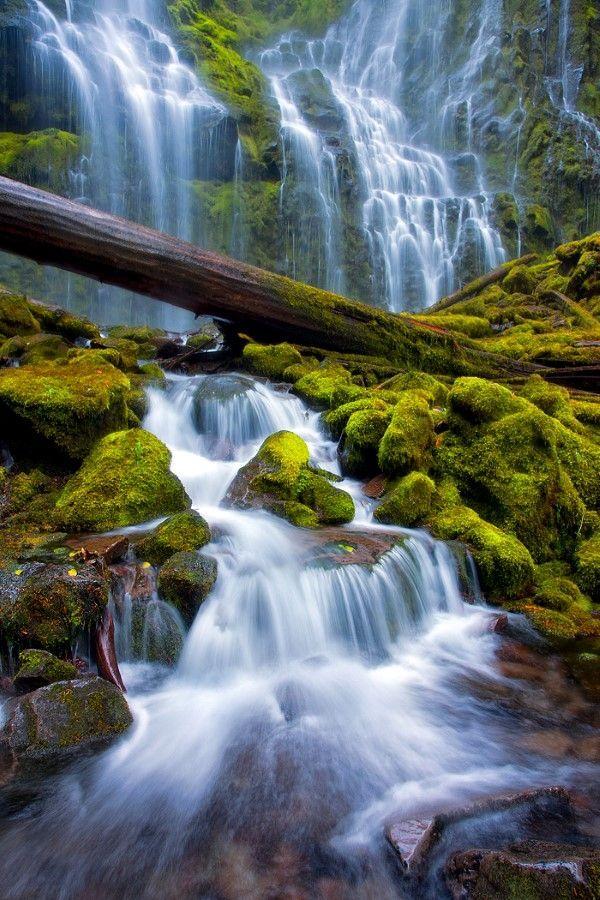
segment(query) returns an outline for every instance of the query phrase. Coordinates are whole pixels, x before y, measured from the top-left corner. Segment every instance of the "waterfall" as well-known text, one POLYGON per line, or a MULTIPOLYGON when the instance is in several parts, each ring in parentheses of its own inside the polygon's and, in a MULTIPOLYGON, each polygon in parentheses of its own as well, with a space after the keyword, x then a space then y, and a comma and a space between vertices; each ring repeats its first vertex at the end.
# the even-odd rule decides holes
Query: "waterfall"
MULTIPOLYGON (((356 0, 349 13, 320 40, 307 40, 297 33, 285 35, 276 45, 261 54, 259 62, 269 78, 280 109, 282 154, 285 160, 281 200, 287 240, 289 272, 333 290, 341 289, 349 248, 343 246, 355 212, 339 199, 345 188, 358 206, 358 222, 370 264, 371 300, 395 311, 425 307, 463 281, 493 267, 505 258, 500 237, 490 223, 484 176, 472 137, 472 118, 482 112, 474 100, 481 71, 498 49, 501 10, 498 0, 484 0, 481 6, 478 34, 467 62, 448 75, 439 71, 446 2, 412 4, 405 0, 385 0, 384 9, 365 0, 356 0), (447 148, 447 131, 466 110, 466 126, 458 147, 447 148), (422 88, 416 87, 411 67, 424 71, 422 88), (323 250, 307 260, 307 252, 318 243, 323 250)), ((351 275, 345 275, 349 291, 357 291, 351 275)))
MULTIPOLYGON (((366 507, 352 526, 332 532, 296 529, 266 512, 229 510, 218 505, 232 476, 274 429, 291 428, 306 440, 314 463, 338 472, 334 445, 321 434, 318 417, 290 394, 242 375, 169 377, 166 391, 151 390, 145 427, 165 441, 173 452, 172 466, 213 531, 213 542, 202 550, 218 559, 219 579, 188 633, 178 667, 171 675, 145 661, 122 666, 135 719, 133 730, 108 752, 64 776, 40 806, 4 823, 0 844, 3 897, 75 900, 81 896, 170 898, 282 896, 295 887, 309 896, 326 896, 318 886, 333 878, 345 896, 395 898, 399 889, 381 840, 383 824, 391 813, 415 819, 483 795, 556 780, 556 761, 545 762, 519 746, 518 735, 531 729, 528 704, 505 708, 492 697, 506 697, 507 683, 492 665, 499 638, 489 630, 490 611, 461 601, 456 565, 448 548, 420 531, 390 529, 396 544, 371 565, 337 564, 335 553, 324 566, 322 552, 331 542, 360 541, 363 533, 380 534, 366 507), (214 439, 228 436, 227 453, 214 439)), ((359 495, 360 485, 344 479, 341 486, 359 495)), ((119 651, 132 659, 132 648, 119 643, 119 651)), ((124 624, 132 609, 123 605, 124 624)), ((518 696, 528 688, 519 681, 518 696)))
MULTIPOLYGON (((51 112, 59 126, 80 136, 82 153, 69 174, 70 195, 75 199, 192 241, 200 238, 200 224, 193 208, 191 181, 215 177, 217 172, 232 176, 237 130, 224 105, 209 93, 190 66, 183 62, 166 29, 164 4, 159 0, 96 0, 91 4, 75 0, 67 6, 65 19, 56 15, 40 0, 29 0, 30 9, 23 63, 30 95, 51 112)), ((94 305, 88 300, 92 315, 103 324, 123 321, 145 302, 134 304, 124 292, 102 287, 94 305)), ((187 327, 192 317, 170 309, 163 319, 167 327, 187 327)), ((53 290, 54 295, 68 294, 67 277, 60 275, 53 290)), ((90 296, 98 290, 89 285, 90 296)))

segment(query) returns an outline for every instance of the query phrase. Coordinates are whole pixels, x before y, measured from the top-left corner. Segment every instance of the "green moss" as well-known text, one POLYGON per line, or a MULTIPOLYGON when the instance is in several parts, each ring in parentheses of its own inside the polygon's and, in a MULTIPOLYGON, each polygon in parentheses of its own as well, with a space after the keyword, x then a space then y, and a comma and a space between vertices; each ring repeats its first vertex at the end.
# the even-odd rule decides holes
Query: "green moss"
POLYGON ((98 442, 77 473, 67 483, 56 502, 56 519, 67 531, 105 531, 140 523, 160 516, 185 510, 191 504, 180 482, 170 471, 171 454, 165 445, 154 436, 144 431, 134 429, 112 433, 98 442))
POLYGON ((26 298, 22 295, 11 292, 0 287, 0 333, 7 337, 18 335, 28 335, 37 333, 41 330, 39 322, 32 314, 26 298))
POLYGON ((311 527, 317 524, 340 524, 351 520, 354 515, 354 505, 350 496, 332 485, 328 473, 324 474, 310 467, 308 447, 302 439, 293 433, 282 431, 272 435, 264 441, 256 456, 238 472, 228 491, 227 500, 231 505, 243 508, 264 508, 296 524, 311 527))
POLYGON ((262 345, 251 343, 245 346, 243 350, 243 362, 245 367, 255 374, 274 379, 281 379, 286 369, 302 363, 302 357, 298 350, 288 343, 283 343, 276 345, 262 345))
POLYGON ((216 581, 218 572, 217 562, 214 558, 193 552, 177 552, 165 561, 159 572, 157 583, 158 592, 162 598, 177 608, 186 622, 191 624, 199 607, 211 591, 216 581))
POLYGON ((390 411, 390 405, 381 398, 365 397, 342 405, 323 414, 322 419, 324 425, 329 434, 336 439, 340 438, 348 421, 353 414, 359 411, 368 410, 375 412, 385 412, 390 411))
POLYGON ((592 610, 590 601, 583 595, 575 583, 565 576, 547 577, 540 579, 538 573, 538 584, 532 601, 537 605, 549 609, 565 613, 573 612, 588 613, 592 610))
POLYGON ((387 380, 378 386, 377 391, 381 391, 402 392, 406 390, 421 390, 431 394, 433 401, 436 406, 445 406, 448 395, 448 388, 439 380, 427 373, 418 371, 411 371, 395 376, 387 380))
POLYGON ((596 602, 600 602, 600 532, 583 542, 578 547, 575 557, 576 563, 576 578, 577 582, 583 591, 588 594, 596 602))
POLYGON ((65 358, 68 354, 68 346, 59 336, 55 335, 41 333, 23 339, 22 355, 20 357, 20 361, 21 365, 35 365, 49 361, 65 358))
POLYGON ((29 299, 27 300, 30 310, 45 332, 57 334, 70 341, 74 341, 78 339, 95 340, 100 339, 100 332, 97 326, 86 318, 56 306, 51 306, 29 299))
POLYGON ((426 469, 430 462, 430 452, 435 442, 434 425, 428 401, 428 395, 418 390, 404 391, 394 409, 392 418, 379 446, 378 459, 381 470, 388 475, 404 474, 412 469, 426 469))
POLYGON ((112 327, 109 331, 109 337, 114 340, 124 340, 134 342, 138 347, 138 355, 143 358, 150 359, 156 355, 156 343, 166 336, 165 330, 158 328, 152 328, 149 326, 128 326, 122 325, 112 327))
MULTIPOLYGON (((471 338, 480 338, 492 335, 492 329, 490 323, 486 318, 470 315, 456 313, 450 309, 447 315, 439 314, 435 315, 435 322, 437 326, 465 335, 471 338)), ((427 316, 413 316, 416 321, 428 322, 431 318, 427 316)))
MULTIPOLYGON (((378 468, 378 453, 379 445, 390 424, 392 413, 391 409, 377 409, 373 407, 355 411, 349 416, 341 437, 338 451, 343 471, 347 474, 354 477, 360 477, 376 473, 378 468)), ((345 404, 346 408, 353 404, 345 404)))
POLYGON ((529 377, 519 392, 520 396, 524 397, 548 415, 554 417, 570 428, 578 429, 578 424, 575 418, 574 411, 571 405, 568 390, 547 382, 538 374, 529 377))
POLYGON ((381 523, 407 527, 411 527, 424 523, 429 516, 435 492, 435 484, 426 474, 419 472, 412 472, 401 479, 388 490, 383 500, 374 511, 374 518, 381 523))
POLYGON ((154 565, 160 565, 175 553, 184 551, 189 552, 197 550, 211 541, 211 535, 209 527, 205 520, 195 511, 190 510, 170 517, 159 525, 152 533, 137 543, 135 547, 137 557, 154 565))
POLYGON ((509 294, 520 294, 527 295, 533 293, 536 283, 529 267, 525 266, 514 266, 502 281, 502 287, 505 292, 509 294))
POLYGON ((318 409, 330 409, 356 399, 352 394, 363 395, 365 391, 352 383, 352 377, 350 372, 341 366, 323 365, 317 369, 310 371, 301 377, 294 385, 294 391, 310 405, 318 409), (351 396, 346 396, 347 391, 351 396))
POLYGON ((126 395, 130 385, 125 375, 103 360, 79 357, 0 371, 0 420, 12 440, 28 445, 31 441, 31 434, 40 443, 34 447, 41 453, 45 447, 70 459, 81 459, 96 440, 108 432, 124 427, 127 421, 126 395))
POLYGON ((502 531, 490 523, 480 518, 475 511, 464 506, 456 506, 444 510, 436 515, 430 525, 435 536, 443 540, 458 540, 466 544, 473 554, 483 589, 488 597, 499 600, 514 597, 523 594, 534 578, 534 565, 527 548, 515 537, 502 531))
POLYGON ((71 663, 61 659, 46 651, 42 650, 27 649, 19 653, 19 667, 14 679, 15 686, 20 689, 31 690, 56 682, 77 678, 78 672, 75 666, 71 663))
POLYGON ((71 133, 52 128, 27 134, 19 134, 8 132, 0 132, 0 174, 14 179, 59 191, 68 187, 68 174, 81 152, 80 138, 71 133))
POLYGON ((476 423, 491 422, 524 408, 524 404, 516 398, 508 388, 493 382, 478 378, 467 377, 457 379, 454 383, 449 394, 449 405, 451 412, 456 413, 469 422, 476 423))

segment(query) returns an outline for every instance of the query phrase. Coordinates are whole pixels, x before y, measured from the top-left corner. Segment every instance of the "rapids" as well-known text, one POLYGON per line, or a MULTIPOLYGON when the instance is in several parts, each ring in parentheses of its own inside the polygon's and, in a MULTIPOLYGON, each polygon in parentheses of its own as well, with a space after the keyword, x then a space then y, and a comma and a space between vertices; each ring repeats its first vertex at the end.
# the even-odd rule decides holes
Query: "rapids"
MULTIPOLYGON (((0 838, 0 868, 3 898, 206 898, 325 897, 341 883, 343 897, 398 897, 397 883, 382 841, 383 822, 394 812, 417 817, 504 789, 573 780, 585 770, 542 760, 520 742, 530 723, 522 708, 496 702, 507 684, 494 663, 500 638, 489 629, 490 608, 463 603, 453 553, 421 531, 397 531, 405 539, 373 566, 307 564, 302 532, 267 513, 224 509, 220 503, 237 469, 252 457, 262 440, 276 429, 292 429, 307 441, 314 461, 336 472, 335 446, 320 432, 318 416, 289 393, 241 374, 169 378, 168 391, 151 390, 145 427, 166 442, 173 452, 172 467, 213 529, 213 542, 207 549, 219 562, 218 582, 194 621, 175 672, 145 663, 122 666, 136 723, 129 734, 103 755, 77 765, 38 803, 3 823, 0 838)), ((377 528, 357 483, 343 482, 357 500, 357 519, 345 532, 377 528)))

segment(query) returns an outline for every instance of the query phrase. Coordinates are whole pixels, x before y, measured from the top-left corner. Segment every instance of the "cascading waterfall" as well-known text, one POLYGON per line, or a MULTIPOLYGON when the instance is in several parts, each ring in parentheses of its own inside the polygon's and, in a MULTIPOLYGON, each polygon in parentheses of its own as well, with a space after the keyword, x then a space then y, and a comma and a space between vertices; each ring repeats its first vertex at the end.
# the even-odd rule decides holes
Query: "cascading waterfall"
POLYGON ((505 258, 499 234, 491 225, 483 175, 472 141, 471 117, 482 114, 474 100, 481 68, 498 48, 499 2, 488 0, 481 4, 479 31, 468 62, 449 76, 439 73, 440 43, 447 11, 445 2, 412 4, 404 0, 387 0, 384 11, 366 0, 356 0, 349 13, 320 40, 307 40, 298 34, 285 35, 276 46, 260 54, 260 64, 270 79, 280 109, 282 150, 286 161, 282 190, 282 211, 288 238, 288 270, 336 291, 343 283, 342 239, 354 214, 340 200, 344 179, 360 210, 358 217, 370 262, 372 299, 396 311, 427 306, 454 287, 458 279, 491 268, 505 258), (466 134, 459 142, 460 156, 449 158, 444 126, 466 108, 466 134), (426 67, 423 92, 416 91, 410 67, 426 67), (306 253, 319 241, 323 249, 317 260, 306 253), (428 89, 433 76, 436 90, 428 89))
MULTIPOLYGON (((69 173, 69 193, 73 198, 190 240, 202 240, 201 225, 193 209, 192 180, 233 176, 236 129, 223 104, 210 95, 191 68, 182 61, 166 29, 164 5, 160 0, 95 0, 91 5, 75 0, 67 6, 67 19, 58 18, 41 0, 31 0, 24 62, 29 94, 39 98, 39 103, 52 111, 60 126, 81 136, 82 154, 69 173)), ((124 293, 103 287, 95 306, 88 300, 93 316, 104 324, 117 321, 132 317, 135 309, 124 293)), ((160 324, 185 329, 191 317, 171 309, 160 324)), ((68 295, 67 276, 60 276, 53 292, 68 295)), ((87 291, 91 298, 97 290, 90 284, 87 291)))
MULTIPOLYGON (((391 812, 417 817, 486 793, 557 779, 556 770, 518 745, 518 732, 530 723, 478 694, 477 688, 504 684, 492 664, 498 639, 488 628, 489 610, 461 602, 455 564, 447 547, 421 532, 396 530, 399 543, 373 566, 320 564, 305 545, 321 533, 301 531, 264 512, 238 511, 219 506, 234 472, 252 456, 265 436, 280 428, 293 429, 307 440, 314 463, 336 470, 335 446, 320 434, 318 417, 292 396, 241 375, 170 377, 167 392, 152 389, 146 425, 173 449, 173 468, 184 482, 194 504, 213 526, 214 542, 203 550, 217 557, 220 577, 195 619, 175 673, 165 679, 148 678, 148 665, 123 667, 136 720, 132 733, 100 758, 63 777, 41 807, 5 823, 0 842, 0 870, 5 898, 155 897, 168 898, 281 896, 292 888, 325 898, 331 879, 351 897, 397 897, 397 884, 381 845, 382 823, 391 812), (226 434, 228 446, 214 443, 226 434)), ((346 531, 348 541, 365 529, 377 532, 366 507, 346 531)), ((342 486, 358 496, 358 486, 345 480, 342 486)))

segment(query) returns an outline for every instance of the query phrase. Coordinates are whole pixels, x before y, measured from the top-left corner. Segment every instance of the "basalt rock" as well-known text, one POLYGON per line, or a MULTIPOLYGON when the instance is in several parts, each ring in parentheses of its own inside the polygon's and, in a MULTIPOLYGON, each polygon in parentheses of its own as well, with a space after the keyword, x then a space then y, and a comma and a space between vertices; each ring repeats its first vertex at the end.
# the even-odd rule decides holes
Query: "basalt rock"
POLYGON ((218 574, 217 561, 212 557, 193 552, 179 552, 170 557, 160 570, 157 583, 158 591, 162 598, 170 603, 179 611, 186 622, 190 625, 200 605, 207 597, 215 583, 218 574))
POLYGON ((135 545, 136 556, 143 561, 148 561, 154 565, 161 565, 177 552, 198 550, 211 541, 211 534, 209 526, 198 512, 191 510, 170 517, 163 522, 150 534, 135 545))
POLYGON ((47 651, 30 649, 20 652, 19 657, 19 667, 14 679, 14 685, 21 692, 28 692, 55 682, 78 678, 78 671, 73 663, 60 659, 47 651))

